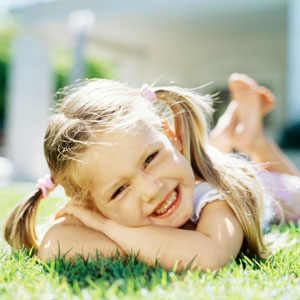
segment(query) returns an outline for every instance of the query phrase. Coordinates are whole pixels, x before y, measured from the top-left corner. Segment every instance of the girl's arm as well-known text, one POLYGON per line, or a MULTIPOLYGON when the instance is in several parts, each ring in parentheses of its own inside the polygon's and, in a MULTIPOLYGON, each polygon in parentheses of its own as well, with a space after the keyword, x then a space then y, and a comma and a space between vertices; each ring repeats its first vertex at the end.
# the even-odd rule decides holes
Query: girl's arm
POLYGON ((129 227, 121 225, 112 220, 105 219, 98 214, 96 215, 87 210, 73 206, 67 206, 61 213, 74 215, 82 221, 85 225, 101 231, 118 245, 129 255, 132 251, 139 254, 140 258, 153 266, 157 257, 160 263, 167 269, 171 269, 177 260, 181 262, 180 267, 185 267, 194 259, 193 264, 194 266, 212 270, 217 269, 226 265, 231 257, 236 257, 241 247, 243 239, 243 234, 241 226, 232 210, 228 205, 226 201, 220 200, 207 204, 201 214, 200 220, 195 231, 181 229, 155 225, 149 225, 141 227, 129 227))
POLYGON ((66 216, 61 218, 51 226, 45 234, 43 238, 37 254, 40 259, 52 259, 60 254, 61 258, 64 254, 66 259, 69 259, 73 257, 77 254, 82 254, 85 258, 89 255, 95 257, 97 253, 104 255, 105 257, 109 257, 115 255, 117 250, 122 257, 124 255, 124 251, 114 242, 102 233, 85 226, 75 218, 71 216, 66 216))

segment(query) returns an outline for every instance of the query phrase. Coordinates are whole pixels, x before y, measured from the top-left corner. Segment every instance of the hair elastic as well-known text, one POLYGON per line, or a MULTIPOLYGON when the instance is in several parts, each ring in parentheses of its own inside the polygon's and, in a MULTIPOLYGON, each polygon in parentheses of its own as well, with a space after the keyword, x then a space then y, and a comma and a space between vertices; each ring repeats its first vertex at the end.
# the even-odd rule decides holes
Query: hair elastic
POLYGON ((42 192, 43 199, 44 198, 46 198, 49 194, 51 192, 56 188, 57 184, 55 184, 50 175, 51 174, 48 174, 42 178, 39 179, 37 185, 36 184, 36 189, 40 189, 42 192))
POLYGON ((143 85, 140 90, 140 94, 149 101, 151 102, 155 102, 157 101, 157 97, 155 92, 152 90, 148 84, 143 84, 143 85))

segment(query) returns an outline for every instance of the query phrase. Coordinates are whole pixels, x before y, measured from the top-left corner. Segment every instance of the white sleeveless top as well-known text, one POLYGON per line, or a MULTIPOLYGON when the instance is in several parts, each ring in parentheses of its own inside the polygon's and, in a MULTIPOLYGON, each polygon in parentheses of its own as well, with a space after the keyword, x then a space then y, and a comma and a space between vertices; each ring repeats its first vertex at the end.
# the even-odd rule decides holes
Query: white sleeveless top
MULTIPOLYGON (((201 212, 205 205, 216 200, 225 200, 220 192, 209 184, 205 182, 200 182, 195 185, 194 195, 193 202, 193 212, 190 221, 195 224, 197 224, 200 217, 201 212)), ((263 206, 262 225, 262 229, 266 229, 268 225, 274 216, 274 208, 272 204, 273 198, 267 193, 265 193, 263 199, 263 206)))
POLYGON ((193 204, 193 212, 192 216, 190 219, 191 223, 197 224, 202 210, 206 204, 216 200, 224 200, 224 199, 219 191, 218 191, 209 184, 205 182, 201 182, 195 185, 193 204))

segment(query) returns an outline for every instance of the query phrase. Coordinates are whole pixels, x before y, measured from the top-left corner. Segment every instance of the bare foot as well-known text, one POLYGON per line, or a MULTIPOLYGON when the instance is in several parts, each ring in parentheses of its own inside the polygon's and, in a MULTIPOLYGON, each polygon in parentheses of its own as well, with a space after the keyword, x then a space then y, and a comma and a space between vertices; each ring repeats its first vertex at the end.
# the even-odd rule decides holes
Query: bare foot
POLYGON ((258 89, 259 94, 262 101, 262 109, 261 113, 263 117, 267 115, 270 111, 272 111, 275 105, 276 101, 276 99, 273 93, 267 88, 263 86, 259 86, 258 89))
POLYGON ((239 151, 250 153, 255 150, 257 144, 264 138, 263 125, 263 111, 267 112, 267 108, 263 109, 264 103, 261 97, 262 92, 266 100, 268 94, 266 89, 261 89, 253 79, 244 74, 234 73, 229 78, 229 86, 232 97, 238 104, 236 109, 237 125, 234 134, 234 147, 239 151))
POLYGON ((249 127, 249 123, 251 126, 254 118, 250 116, 250 112, 256 116, 256 122, 260 123, 259 114, 262 118, 270 112, 274 108, 276 100, 272 92, 267 88, 263 86, 258 86, 256 82, 251 78, 244 74, 233 73, 229 78, 229 85, 233 99, 238 99, 238 101, 232 100, 228 106, 224 114, 219 119, 215 128, 211 131, 210 138, 210 143, 221 151, 227 153, 232 151, 235 145, 239 148, 238 151, 244 151, 249 150, 249 143, 251 142, 251 138, 246 133, 246 141, 242 139, 241 143, 236 143, 235 141, 245 129, 245 127, 249 127), (260 106, 256 95, 255 100, 250 100, 253 95, 248 95, 249 89, 249 85, 255 90, 254 93, 258 93, 260 100, 260 106), (256 112, 260 110, 260 114, 256 112))
MULTIPOLYGON (((236 79, 240 78, 241 80, 245 80, 252 81, 253 84, 257 85, 258 91, 261 101, 261 105, 262 109, 261 110, 261 114, 263 117, 267 115, 270 111, 272 111, 275 105, 276 101, 276 99, 273 93, 267 87, 263 86, 258 86, 256 82, 251 78, 248 76, 244 74, 236 73, 234 73, 230 75, 229 80, 229 84, 230 86, 230 82, 235 80, 236 79)), ((233 100, 234 99, 234 95, 232 95, 233 100)))

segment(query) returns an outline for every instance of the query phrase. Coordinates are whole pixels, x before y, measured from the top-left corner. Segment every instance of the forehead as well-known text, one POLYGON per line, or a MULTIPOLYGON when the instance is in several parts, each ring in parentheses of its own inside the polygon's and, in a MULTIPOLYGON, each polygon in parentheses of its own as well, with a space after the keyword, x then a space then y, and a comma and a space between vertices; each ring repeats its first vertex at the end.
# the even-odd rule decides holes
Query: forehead
POLYGON ((105 183, 116 176, 121 176, 125 169, 130 168, 130 165, 136 162, 144 151, 151 145, 164 141, 165 135, 154 128, 146 126, 139 126, 138 129, 128 132, 97 133, 94 140, 97 144, 89 147, 85 160, 88 174, 90 177, 91 182, 95 182, 95 178, 97 180, 97 184, 105 183))
POLYGON ((91 155, 96 154, 96 155, 100 152, 106 153, 114 153, 116 152, 120 154, 120 151, 123 150, 133 151, 134 150, 138 151, 142 145, 149 144, 157 140, 161 140, 161 139, 164 134, 154 128, 144 125, 138 128, 125 132, 119 131, 104 133, 96 133, 93 141, 97 145, 94 145, 88 150, 91 155))

